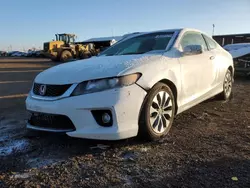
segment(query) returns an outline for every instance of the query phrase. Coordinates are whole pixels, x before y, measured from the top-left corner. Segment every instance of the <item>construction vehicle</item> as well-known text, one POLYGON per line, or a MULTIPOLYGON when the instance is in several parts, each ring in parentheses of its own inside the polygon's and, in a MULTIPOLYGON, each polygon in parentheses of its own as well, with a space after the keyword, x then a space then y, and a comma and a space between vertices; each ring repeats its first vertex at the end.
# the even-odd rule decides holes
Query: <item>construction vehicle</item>
POLYGON ((64 33, 62 34, 56 34, 56 40, 44 43, 44 51, 43 55, 47 57, 49 57, 54 61, 66 62, 70 61, 74 59, 84 59, 89 58, 93 56, 95 56, 102 51, 106 49, 115 43, 123 37, 104 37, 88 39, 88 40, 81 42, 76 42, 76 35, 74 34, 68 34, 64 33))
POLYGON ((76 36, 75 34, 68 34, 64 33, 62 34, 55 34, 56 38, 56 40, 44 43, 44 48, 43 52, 46 57, 50 57, 53 61, 57 61, 66 62, 70 61, 74 59, 83 59, 88 58, 94 55, 98 55, 95 49, 93 44, 90 43, 86 44, 77 43, 75 42, 76 36))

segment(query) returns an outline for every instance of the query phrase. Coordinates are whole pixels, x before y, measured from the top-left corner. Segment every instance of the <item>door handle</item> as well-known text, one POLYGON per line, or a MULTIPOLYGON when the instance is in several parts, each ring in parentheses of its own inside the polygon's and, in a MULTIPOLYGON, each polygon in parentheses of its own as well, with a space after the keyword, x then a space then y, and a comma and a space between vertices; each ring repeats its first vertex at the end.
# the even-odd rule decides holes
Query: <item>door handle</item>
POLYGON ((210 56, 210 60, 214 60, 215 58, 215 56, 210 56))

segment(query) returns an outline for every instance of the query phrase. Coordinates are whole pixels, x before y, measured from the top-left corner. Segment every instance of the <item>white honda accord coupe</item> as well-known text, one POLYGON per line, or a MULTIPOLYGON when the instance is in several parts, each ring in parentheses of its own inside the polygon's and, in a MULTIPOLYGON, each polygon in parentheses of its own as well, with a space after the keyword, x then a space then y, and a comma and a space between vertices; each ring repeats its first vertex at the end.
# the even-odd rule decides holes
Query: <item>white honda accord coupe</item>
POLYGON ((26 108, 32 114, 26 127, 35 130, 58 132, 65 132, 68 136, 83 138, 109 140, 123 139, 139 135, 149 140, 157 140, 169 132, 173 122, 174 116, 211 97, 218 96, 227 101, 231 95, 234 71, 233 62, 231 55, 205 34, 197 30, 191 29, 174 29, 161 31, 137 33, 126 37, 97 56, 92 58, 59 65, 46 70, 36 77, 32 88, 26 100, 26 108))

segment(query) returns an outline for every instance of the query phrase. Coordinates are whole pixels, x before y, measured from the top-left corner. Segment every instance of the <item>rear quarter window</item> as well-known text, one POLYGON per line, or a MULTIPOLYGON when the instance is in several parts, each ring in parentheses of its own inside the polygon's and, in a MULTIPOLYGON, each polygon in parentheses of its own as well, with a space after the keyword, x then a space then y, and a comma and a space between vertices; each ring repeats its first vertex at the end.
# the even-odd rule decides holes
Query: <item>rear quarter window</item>
POLYGON ((217 48, 217 43, 214 41, 209 37, 203 34, 203 36, 208 46, 209 50, 213 50, 213 49, 217 48))

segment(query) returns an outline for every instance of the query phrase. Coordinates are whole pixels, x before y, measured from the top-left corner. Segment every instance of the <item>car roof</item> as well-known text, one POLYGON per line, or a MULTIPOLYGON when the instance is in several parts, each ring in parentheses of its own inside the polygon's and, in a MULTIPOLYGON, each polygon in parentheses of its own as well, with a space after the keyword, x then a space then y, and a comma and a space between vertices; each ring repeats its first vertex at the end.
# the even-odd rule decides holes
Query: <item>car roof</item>
POLYGON ((176 32, 177 31, 178 32, 185 31, 183 32, 187 31, 191 31, 203 33, 203 32, 197 29, 191 28, 175 28, 177 29, 172 29, 158 30, 147 32, 143 32, 145 33, 149 33, 164 32, 176 32))
POLYGON ((127 38, 134 37, 132 36, 137 36, 145 34, 151 34, 159 32, 176 32, 180 33, 181 31, 185 32, 188 31, 192 31, 194 32, 205 33, 201 31, 196 29, 190 28, 178 28, 174 29, 170 29, 158 30, 152 31, 142 32, 138 32, 126 34, 123 36, 129 36, 125 38, 127 38))
POLYGON ((122 36, 113 36, 111 37, 105 37, 91 38, 87 40, 83 41, 84 42, 102 42, 115 40, 118 41, 122 39, 122 36))
POLYGON ((123 35, 123 38, 119 41, 127 40, 127 39, 142 35, 147 34, 155 33, 160 32, 170 32, 177 33, 190 31, 197 32, 204 34, 207 34, 203 32, 202 32, 199 30, 191 28, 178 28, 174 29, 171 29, 159 30, 144 32, 136 32, 123 35))
POLYGON ((178 29, 170 29, 158 30, 146 32, 144 33, 151 33, 164 32, 172 32, 184 30, 181 28, 178 29))

